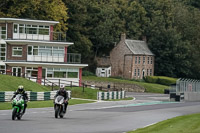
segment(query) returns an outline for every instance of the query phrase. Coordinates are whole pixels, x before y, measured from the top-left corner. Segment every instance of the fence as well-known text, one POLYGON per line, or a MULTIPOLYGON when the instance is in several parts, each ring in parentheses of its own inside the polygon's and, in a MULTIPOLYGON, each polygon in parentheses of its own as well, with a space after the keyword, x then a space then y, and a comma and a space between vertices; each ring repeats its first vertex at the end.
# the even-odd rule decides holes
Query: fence
POLYGON ((200 81, 199 80, 189 79, 178 79, 176 82, 176 93, 192 92, 200 92, 200 81))
MULTIPOLYGON (((54 99, 54 95, 55 96, 57 91, 43 92, 36 92, 26 91, 26 92, 28 95, 29 101, 37 101, 50 100, 54 99)), ((14 91, 7 91, 5 92, 0 92, 0 102, 11 101, 12 96, 14 95, 14 91)), ((67 91, 68 93, 69 98, 71 98, 71 91, 67 91)))
POLYGON ((97 100, 106 100, 117 99, 121 99, 125 98, 125 91, 114 91, 110 92, 97 92, 97 100))

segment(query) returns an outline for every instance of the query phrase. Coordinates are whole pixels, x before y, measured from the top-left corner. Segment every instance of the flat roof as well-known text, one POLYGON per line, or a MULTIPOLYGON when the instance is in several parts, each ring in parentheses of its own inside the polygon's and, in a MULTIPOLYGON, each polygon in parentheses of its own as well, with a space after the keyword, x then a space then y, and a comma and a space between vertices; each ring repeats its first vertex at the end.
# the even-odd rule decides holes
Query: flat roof
POLYGON ((5 21, 10 22, 22 22, 35 23, 40 23, 53 24, 54 25, 60 23, 57 21, 52 21, 40 20, 26 19, 12 18, 0 18, 0 22, 1 21, 7 22, 5 21))
POLYGON ((48 44, 55 45, 53 44, 58 45, 72 45, 75 43, 71 42, 60 42, 48 41, 44 41, 30 40, 6 40, 4 41, 10 44, 28 44, 26 43, 31 44, 48 44))
POLYGON ((31 62, 27 61, 26 63, 26 61, 22 62, 6 61, 3 62, 6 64, 8 64, 12 66, 13 64, 13 66, 18 65, 24 66, 28 66, 32 67, 30 66, 39 67, 39 66, 46 67, 52 67, 67 68, 65 67, 72 68, 83 68, 88 66, 88 64, 72 64, 58 63, 50 63, 36 62, 31 62))

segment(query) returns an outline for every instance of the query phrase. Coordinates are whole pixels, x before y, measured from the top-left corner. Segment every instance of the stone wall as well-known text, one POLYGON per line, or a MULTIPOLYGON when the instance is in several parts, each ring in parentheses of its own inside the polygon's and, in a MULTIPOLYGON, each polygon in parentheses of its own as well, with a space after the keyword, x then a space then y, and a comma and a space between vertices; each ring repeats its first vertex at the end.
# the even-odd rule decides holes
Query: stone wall
POLYGON ((99 89, 115 91, 118 90, 122 91, 121 90, 128 92, 145 92, 145 88, 135 84, 131 84, 117 83, 111 82, 95 81, 83 81, 84 84, 89 87, 89 86, 94 85, 95 85, 95 88, 99 89), (108 85, 110 85, 110 89, 108 89, 108 85))

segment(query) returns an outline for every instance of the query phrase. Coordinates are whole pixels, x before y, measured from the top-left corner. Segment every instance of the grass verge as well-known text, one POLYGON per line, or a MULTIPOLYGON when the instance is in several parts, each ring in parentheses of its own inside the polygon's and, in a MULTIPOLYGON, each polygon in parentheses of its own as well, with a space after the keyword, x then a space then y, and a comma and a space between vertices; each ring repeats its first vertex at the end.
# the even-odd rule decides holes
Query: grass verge
POLYGON ((158 93, 164 93, 164 89, 170 88, 169 87, 169 86, 157 84, 152 83, 148 83, 139 81, 127 80, 123 79, 109 78, 101 77, 89 76, 85 77, 87 76, 83 76, 83 80, 98 81, 112 82, 119 83, 123 83, 134 84, 144 87, 146 89, 145 92, 158 93))
POLYGON ((1 75, 0 73, 0 91, 16 91, 18 86, 21 85, 23 85, 26 91, 32 91, 37 92, 41 91, 42 92, 46 91, 50 91, 51 89, 47 87, 40 85, 34 82, 21 77, 17 77, 8 75, 1 75))
POLYGON ((127 133, 200 133, 200 117, 200 113, 196 114, 181 116, 177 117, 163 121, 151 126, 145 128, 139 129, 135 130, 137 131, 131 131, 127 133))
MULTIPOLYGON (((49 107, 53 107, 53 100, 49 100, 47 101, 31 101, 26 104, 28 104, 28 108, 40 108, 49 107)), ((91 103, 96 101, 82 100, 76 99, 72 99, 69 101, 69 105, 82 104, 87 103, 91 103)), ((0 102, 0 110, 8 110, 12 108, 11 102, 0 102)))

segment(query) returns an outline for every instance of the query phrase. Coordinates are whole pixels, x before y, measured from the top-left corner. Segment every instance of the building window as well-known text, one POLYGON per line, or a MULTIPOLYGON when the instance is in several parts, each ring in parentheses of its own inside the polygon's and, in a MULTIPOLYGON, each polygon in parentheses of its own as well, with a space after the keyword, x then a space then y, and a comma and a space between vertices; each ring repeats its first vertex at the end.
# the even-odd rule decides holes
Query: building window
POLYGON ((0 59, 1 61, 5 61, 6 55, 6 45, 4 44, 0 44, 0 59))
POLYGON ((19 24, 19 33, 25 33, 25 25, 23 24, 19 24))
POLYGON ((135 64, 137 64, 137 55, 135 58, 135 64))
POLYGON ((140 63, 140 58, 139 56, 138 63, 139 65, 140 63))
POLYGON ((143 64, 145 64, 145 56, 143 56, 143 64))
POLYGON ((38 73, 38 68, 34 67, 26 67, 26 77, 37 77, 38 73))
POLYGON ((149 74, 149 69, 147 69, 147 77, 149 74))
POLYGON ((47 77, 50 78, 78 78, 79 69, 74 69, 68 68, 64 69, 66 68, 47 68, 47 77))
POLYGON ((137 72, 137 70, 135 68, 134 75, 135 77, 137 73, 136 70, 137 72))
POLYGON ((138 76, 140 76, 140 69, 138 69, 138 76))
POLYGON ((153 61, 153 57, 151 57, 151 65, 153 61))
POLYGON ((12 50, 12 56, 17 56, 22 57, 22 47, 13 47, 12 50))
POLYGON ((148 65, 149 63, 149 56, 148 58, 148 65))
POLYGON ((0 39, 6 39, 7 33, 6 34, 7 30, 6 32, 6 27, 4 26, 0 26, 0 39))
POLYGON ((150 69, 150 76, 152 76, 152 69, 150 69))
POLYGON ((5 65, 0 65, 0 74, 4 74, 5 72, 5 65))

